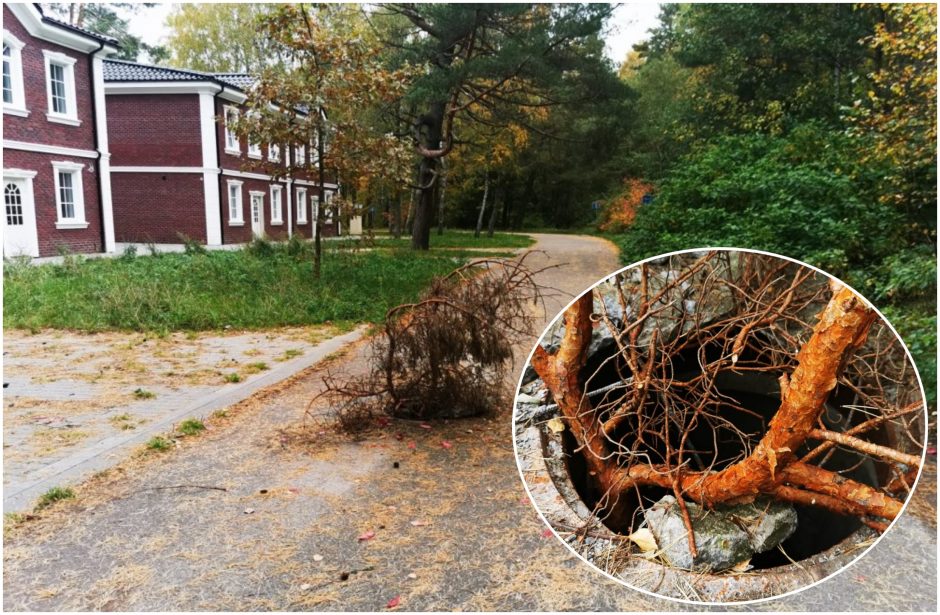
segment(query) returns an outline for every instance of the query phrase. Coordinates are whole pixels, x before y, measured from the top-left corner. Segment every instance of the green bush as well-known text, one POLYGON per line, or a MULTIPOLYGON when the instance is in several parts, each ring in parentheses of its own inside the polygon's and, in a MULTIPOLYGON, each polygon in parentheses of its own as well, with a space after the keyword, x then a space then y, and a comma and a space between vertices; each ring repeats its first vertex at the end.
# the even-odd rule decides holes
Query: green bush
POLYGON ((720 137, 692 152, 677 165, 659 187, 654 203, 640 208, 634 223, 618 240, 625 263, 670 251, 699 247, 734 247, 766 250, 808 262, 850 283, 883 310, 908 344, 923 377, 931 404, 936 401, 936 250, 931 237, 913 236, 901 213, 878 197, 885 171, 859 153, 859 139, 809 123, 784 136, 754 134, 720 137))

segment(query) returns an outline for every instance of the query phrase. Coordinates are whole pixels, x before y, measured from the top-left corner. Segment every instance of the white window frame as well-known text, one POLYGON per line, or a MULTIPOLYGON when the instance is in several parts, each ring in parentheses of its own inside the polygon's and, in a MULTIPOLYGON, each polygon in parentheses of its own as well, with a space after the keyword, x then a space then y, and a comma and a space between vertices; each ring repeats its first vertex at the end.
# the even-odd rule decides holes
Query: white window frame
POLYGON ((244 226, 243 205, 243 189, 242 191, 243 182, 239 180, 227 180, 227 193, 229 220, 228 222, 229 226, 244 226), (236 199, 233 199, 233 188, 237 189, 236 199))
POLYGON ((270 143, 268 146, 268 160, 272 162, 281 162, 281 149, 279 145, 275 143, 270 143))
POLYGON ((55 193, 56 221, 56 229, 83 229, 90 226, 85 217, 85 208, 82 175, 84 164, 68 161, 52 161, 55 193), (62 217, 62 207, 60 173, 65 173, 72 176, 72 184, 74 215, 68 218, 62 217))
POLYGON ((313 221, 316 223, 319 219, 319 194, 311 194, 311 204, 313 216, 313 221))
POLYGON ((306 166, 306 146, 301 144, 294 147, 294 166, 306 166))
POLYGON ((75 85, 74 67, 77 60, 62 53, 43 49, 45 69, 45 76, 47 99, 47 120, 53 122, 76 126, 82 125, 78 117, 77 99, 75 85), (62 113, 54 111, 51 78, 51 67, 54 65, 62 67, 64 80, 66 112, 62 113))
POLYGON ((227 105, 223 107, 224 134, 225 140, 224 146, 224 151, 229 154, 241 156, 240 141, 239 137, 230 126, 230 118, 233 114, 237 120, 240 110, 236 107, 227 105))
POLYGON ((271 216, 270 225, 283 225, 283 186, 277 185, 270 185, 271 203, 271 216))
POLYGON ((306 225, 308 221, 307 218, 307 205, 306 200, 307 192, 307 188, 296 188, 296 202, 297 212, 296 221, 297 225, 306 225))
POLYGON ((3 102, 3 113, 25 117, 30 114, 25 105, 25 96, 23 82, 22 50, 25 44, 6 30, 3 30, 2 37, 4 45, 10 48, 10 69, 12 100, 10 103, 3 102))
POLYGON ((249 158, 261 160, 262 158, 262 152, 261 145, 259 141, 254 141, 249 138, 247 151, 247 155, 249 158))

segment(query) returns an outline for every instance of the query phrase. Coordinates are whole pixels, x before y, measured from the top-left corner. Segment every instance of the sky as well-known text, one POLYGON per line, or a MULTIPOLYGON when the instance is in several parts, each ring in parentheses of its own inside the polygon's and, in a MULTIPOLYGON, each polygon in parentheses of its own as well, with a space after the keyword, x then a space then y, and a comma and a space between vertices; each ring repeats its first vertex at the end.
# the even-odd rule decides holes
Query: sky
MULTIPOLYGON (((616 63, 621 63, 634 44, 648 37, 647 31, 658 23, 659 2, 629 2, 618 6, 608 24, 608 30, 605 37, 608 57, 616 63)), ((146 43, 157 44, 165 41, 167 30, 165 26, 165 20, 174 4, 164 3, 151 7, 140 8, 130 19, 130 29, 133 34, 141 36, 146 43)))

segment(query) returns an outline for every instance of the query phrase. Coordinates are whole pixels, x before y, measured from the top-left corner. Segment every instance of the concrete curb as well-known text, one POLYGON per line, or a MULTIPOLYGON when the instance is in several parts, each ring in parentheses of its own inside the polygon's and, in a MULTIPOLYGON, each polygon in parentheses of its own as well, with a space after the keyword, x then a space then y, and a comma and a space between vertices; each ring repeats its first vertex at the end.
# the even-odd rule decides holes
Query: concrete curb
POLYGON ((186 418, 207 416, 214 411, 242 401, 261 389, 277 383, 319 362, 334 352, 360 339, 365 333, 367 327, 361 326, 350 332, 327 340, 315 346, 310 352, 239 384, 225 386, 203 398, 194 404, 183 407, 129 435, 123 433, 102 440, 70 456, 42 469, 38 478, 22 482, 5 485, 3 491, 3 512, 21 512, 29 510, 36 499, 51 487, 77 483, 94 473, 116 465, 134 448, 144 443, 154 436, 166 432, 177 422, 186 418))

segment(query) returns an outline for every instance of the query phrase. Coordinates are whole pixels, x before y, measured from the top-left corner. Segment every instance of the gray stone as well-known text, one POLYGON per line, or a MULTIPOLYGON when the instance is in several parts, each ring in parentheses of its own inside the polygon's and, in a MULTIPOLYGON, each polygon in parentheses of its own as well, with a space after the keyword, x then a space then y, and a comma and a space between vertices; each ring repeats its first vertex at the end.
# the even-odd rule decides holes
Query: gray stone
POLYGON ((693 526, 698 557, 693 559, 689 550, 687 534, 681 511, 674 497, 667 495, 647 510, 645 517, 663 555, 672 566, 698 572, 718 572, 750 559, 754 554, 771 549, 790 536, 797 527, 797 516, 793 506, 758 497, 754 503, 719 507, 711 511, 706 511, 696 503, 687 503, 693 526))

